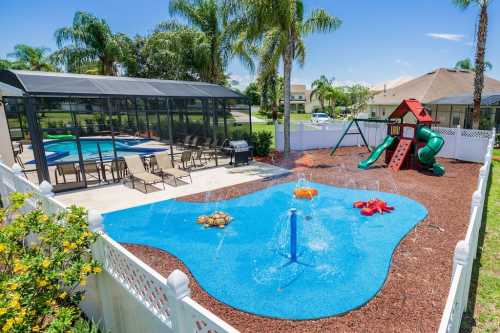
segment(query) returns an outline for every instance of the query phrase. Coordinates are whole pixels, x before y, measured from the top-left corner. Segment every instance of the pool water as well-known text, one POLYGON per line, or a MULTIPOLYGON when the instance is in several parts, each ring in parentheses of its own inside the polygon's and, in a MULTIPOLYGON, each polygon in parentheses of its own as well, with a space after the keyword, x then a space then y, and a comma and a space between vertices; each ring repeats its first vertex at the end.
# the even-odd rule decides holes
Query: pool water
MULTIPOLYGON (((83 160, 99 160, 98 145, 100 146, 102 157, 105 161, 114 158, 112 139, 80 139, 83 160)), ((78 161, 78 153, 76 141, 72 140, 59 140, 55 141, 48 141, 44 143, 45 151, 50 152, 59 153, 55 159, 48 158, 49 162, 61 162, 78 161)), ((116 139, 115 142, 118 157, 143 153, 149 153, 161 150, 161 149, 144 148, 134 147, 135 145, 149 141, 146 139, 116 139)))
POLYGON ((286 319, 312 319, 342 314, 361 306, 374 297, 383 285, 387 276, 393 251, 403 237, 418 223, 426 217, 428 211, 421 204, 406 197, 387 193, 348 189, 315 183, 309 184, 319 190, 319 195, 311 201, 295 200, 292 195, 296 183, 285 183, 229 200, 203 203, 194 203, 169 200, 104 214, 104 227, 108 234, 119 242, 143 244, 165 250, 182 260, 203 288, 216 299, 240 310, 264 316, 286 319), (359 200, 365 201, 377 197, 396 207, 393 213, 368 217, 360 215, 359 209, 353 208, 352 203, 359 200), (235 218, 225 229, 203 227, 195 222, 199 215, 207 215, 217 210, 224 211, 235 218), (298 263, 290 263, 288 258, 290 233, 289 226, 289 211, 292 207, 297 208, 298 220, 298 263))

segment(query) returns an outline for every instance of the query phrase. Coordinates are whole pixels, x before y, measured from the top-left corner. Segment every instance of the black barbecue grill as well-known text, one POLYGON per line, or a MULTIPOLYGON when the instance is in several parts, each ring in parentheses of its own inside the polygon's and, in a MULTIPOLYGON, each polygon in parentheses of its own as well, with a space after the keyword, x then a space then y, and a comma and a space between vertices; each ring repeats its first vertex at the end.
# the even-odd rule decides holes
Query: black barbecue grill
POLYGON ((225 152, 229 154, 230 158, 230 163, 228 164, 235 166, 235 167, 239 164, 249 164, 249 162, 252 158, 252 147, 248 145, 247 141, 243 140, 226 140, 222 148, 225 152))

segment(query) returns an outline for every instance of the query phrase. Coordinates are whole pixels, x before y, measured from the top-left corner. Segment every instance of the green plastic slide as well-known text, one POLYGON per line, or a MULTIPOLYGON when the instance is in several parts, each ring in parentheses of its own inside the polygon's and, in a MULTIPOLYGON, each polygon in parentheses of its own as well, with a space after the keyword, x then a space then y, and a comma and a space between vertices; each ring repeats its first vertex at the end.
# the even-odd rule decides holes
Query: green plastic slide
POLYGON ((366 169, 372 165, 381 155, 386 149, 392 145, 395 139, 395 137, 391 136, 387 136, 382 143, 375 148, 372 152, 368 159, 360 161, 358 164, 358 168, 362 169, 366 169))
POLYGON ((444 144, 444 140, 441 135, 433 131, 427 127, 420 127, 417 131, 417 139, 428 143, 425 146, 419 149, 417 153, 419 161, 423 164, 431 168, 434 174, 440 176, 444 175, 445 171, 444 167, 440 164, 436 162, 435 157, 442 148, 444 144))

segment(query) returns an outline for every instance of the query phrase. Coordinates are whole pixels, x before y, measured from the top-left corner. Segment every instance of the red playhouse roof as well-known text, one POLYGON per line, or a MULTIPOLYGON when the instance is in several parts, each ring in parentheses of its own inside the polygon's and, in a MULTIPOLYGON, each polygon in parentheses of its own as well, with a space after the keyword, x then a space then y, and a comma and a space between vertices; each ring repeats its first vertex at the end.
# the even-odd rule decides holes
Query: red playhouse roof
POLYGON ((399 118, 403 118, 410 111, 416 118, 418 122, 423 123, 432 123, 433 121, 432 117, 429 113, 418 100, 414 99, 405 99, 392 113, 389 117, 389 119, 399 118))

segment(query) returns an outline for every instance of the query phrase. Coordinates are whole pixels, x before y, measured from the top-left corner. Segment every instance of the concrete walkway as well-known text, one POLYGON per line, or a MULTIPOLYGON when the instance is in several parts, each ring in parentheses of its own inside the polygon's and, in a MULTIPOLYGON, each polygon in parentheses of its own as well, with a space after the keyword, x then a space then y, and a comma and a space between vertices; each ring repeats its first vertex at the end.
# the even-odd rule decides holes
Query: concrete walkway
POLYGON ((227 166, 199 170, 192 173, 193 184, 179 182, 178 186, 170 185, 166 184, 164 191, 161 184, 157 184, 148 188, 148 193, 143 192, 144 190, 143 184, 136 184, 137 189, 132 188, 129 182, 124 184, 120 183, 107 185, 68 192, 61 193, 56 195, 57 200, 68 206, 73 204, 85 207, 103 213, 175 198, 193 194, 205 192, 229 186, 288 174, 289 170, 284 169, 260 162, 252 162, 249 166, 245 166, 234 168, 227 166))

